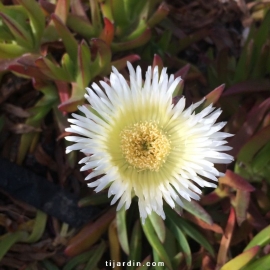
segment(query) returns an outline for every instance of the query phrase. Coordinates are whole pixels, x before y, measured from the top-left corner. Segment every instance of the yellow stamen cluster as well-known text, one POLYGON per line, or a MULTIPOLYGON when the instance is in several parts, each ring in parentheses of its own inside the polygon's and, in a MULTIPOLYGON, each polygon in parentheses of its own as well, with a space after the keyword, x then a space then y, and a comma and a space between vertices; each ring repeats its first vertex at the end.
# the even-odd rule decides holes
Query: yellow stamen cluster
POLYGON ((120 134, 121 144, 121 148, 124 156, 128 163, 132 166, 139 170, 145 170, 158 171, 164 162, 170 150, 170 142, 165 134, 159 129, 155 123, 149 122, 143 122, 134 124, 124 129, 120 134))

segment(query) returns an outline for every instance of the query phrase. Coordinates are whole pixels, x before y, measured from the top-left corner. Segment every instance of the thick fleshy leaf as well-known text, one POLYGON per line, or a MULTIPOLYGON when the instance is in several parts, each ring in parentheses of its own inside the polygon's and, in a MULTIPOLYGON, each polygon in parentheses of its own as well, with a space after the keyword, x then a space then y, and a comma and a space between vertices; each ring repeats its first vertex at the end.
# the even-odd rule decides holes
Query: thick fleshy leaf
POLYGON ((152 69, 153 71, 156 65, 158 67, 159 75, 163 67, 163 61, 161 57, 157 54, 155 54, 153 60, 152 69))
POLYGON ((68 256, 72 257, 77 255, 87 250, 88 249, 95 243, 99 240, 101 235, 106 231, 109 225, 114 218, 115 216, 115 209, 111 208, 109 211, 104 214, 98 219, 93 223, 92 222, 84 227, 79 233, 72 238, 70 240, 64 252, 68 256))
POLYGON ((65 25, 67 18, 69 11, 70 4, 70 0, 58 0, 56 3, 56 7, 54 13, 65 25))
POLYGON ((220 245, 220 246, 217 258, 217 266, 218 268, 222 266, 226 263, 227 259, 227 255, 232 237, 234 229, 236 216, 235 217, 235 212, 232 206, 230 212, 229 216, 225 230, 225 232, 221 240, 220 245))
POLYGON ((24 231, 16 231, 18 232, 9 233, 1 237, 0 244, 0 260, 4 257, 7 251, 17 242, 24 240, 28 237, 28 233, 24 231))
POLYGON ((159 239, 162 243, 164 243, 166 234, 166 230, 164 222, 162 218, 154 212, 152 212, 150 216, 149 214, 149 218, 156 233, 159 239))
POLYGON ((259 258, 253 262, 245 266, 244 270, 258 270, 269 269, 270 261, 270 254, 267 255, 261 258, 259 258))
POLYGON ((250 80, 242 82, 235 84, 222 93, 222 97, 228 97, 236 95, 241 95, 251 93, 255 93, 265 91, 269 91, 270 87, 270 81, 266 79, 262 79, 258 80, 250 80))
POLYGON ((5 24, 6 24, 11 32, 15 38, 18 44, 30 50, 32 50, 34 47, 33 41, 28 29, 26 29, 14 19, 6 14, 0 12, 0 15, 5 24))
MULTIPOLYGON (((254 247, 247 250, 231 260, 224 265, 220 270, 232 270, 230 269, 239 270, 243 268, 241 267, 243 267, 257 255, 260 250, 260 246, 254 246, 254 247)), ((254 267, 253 269, 255 269, 254 267)))
POLYGON ((99 37, 101 39, 107 43, 109 46, 113 40, 114 36, 114 26, 113 21, 112 23, 109 19, 105 18, 104 19, 104 27, 99 37))
MULTIPOLYGON (((28 110, 32 116, 27 119, 26 124, 35 128, 39 128, 44 118, 53 107, 59 102, 57 93, 56 89, 54 85, 46 85, 45 87, 40 89, 40 90, 44 95, 33 107, 28 110)), ((37 143, 39 134, 36 132, 30 132, 22 135, 21 137, 17 159, 17 164, 21 164, 24 160, 25 156, 28 151, 32 152, 34 150, 37 143)))
POLYGON ((30 0, 18 0, 18 1, 26 10, 30 19, 30 24, 34 38, 35 38, 35 45, 38 46, 39 46, 43 32, 45 28, 45 17, 43 13, 41 8, 37 2, 30 0))
POLYGON ((250 199, 250 192, 241 190, 237 190, 236 196, 235 200, 233 204, 235 209, 237 222, 240 227, 244 220, 246 220, 247 210, 249 205, 250 199))
POLYGON ((48 77, 53 80, 58 80, 63 81, 70 82, 71 78, 70 78, 68 73, 62 68, 57 66, 57 65, 47 58, 43 57, 45 58, 40 58, 35 61, 35 65, 39 68, 40 71, 48 77))
POLYGON ((101 73, 106 73, 107 69, 108 66, 111 61, 112 54, 109 46, 103 40, 99 39, 92 39, 91 42, 92 49, 96 51, 96 57, 95 59, 90 66, 91 76, 93 78, 98 75, 103 74, 101 73))
POLYGON ((191 252, 188 241, 187 240, 184 234, 177 224, 169 217, 166 219, 166 223, 168 226, 168 227, 173 234, 176 238, 181 249, 185 257, 188 268, 192 267, 191 266, 192 261, 191 252))
POLYGON ((179 44, 179 46, 177 48, 177 52, 179 52, 185 49, 194 43, 197 42, 202 39, 209 35, 210 30, 205 28, 201 29, 203 30, 199 30, 191 35, 188 36, 182 39, 180 39, 179 44))
POLYGON ((116 43, 112 43, 111 46, 112 50, 115 52, 123 51, 139 47, 143 45, 149 41, 151 37, 151 31, 150 29, 146 29, 140 36, 133 40, 124 42, 116 43))
POLYGON ((251 161, 256 153, 270 140, 270 126, 268 126, 263 129, 259 131, 243 146, 238 154, 237 159, 239 161, 245 162, 247 163, 251 161))
MULTIPOLYGON (((91 15, 91 21, 93 26, 95 30, 96 35, 98 35, 100 32, 102 28, 102 20, 100 12, 99 4, 101 4, 103 3, 97 0, 89 0, 91 15)), ((106 17, 112 21, 113 21, 113 19, 105 15, 104 17, 106 17)), ((111 4, 109 3, 108 3, 109 5, 111 4)))
POLYGON ((74 63, 76 63, 77 59, 78 45, 76 40, 73 36, 69 30, 62 21, 56 14, 52 14, 51 17, 54 23, 56 29, 59 35, 62 39, 65 46, 67 52, 74 63))
POLYGON ((92 250, 83 253, 74 257, 70 260, 68 262, 63 268, 63 270, 72 270, 76 269, 76 266, 80 264, 84 263, 88 261, 91 256, 92 258, 93 252, 94 254, 95 249, 90 249, 92 250))
POLYGON ((210 230, 218 234, 223 234, 223 230, 219 225, 215 223, 211 224, 207 223, 199 218, 187 212, 185 212, 184 215, 185 218, 191 221, 195 224, 203 229, 210 230))
POLYGON ((168 269, 172 269, 172 267, 170 259, 167 253, 162 244, 159 240, 151 223, 148 217, 147 219, 146 217, 145 224, 142 224, 142 227, 146 237, 153 249, 155 249, 158 255, 168 268, 168 269))
POLYGON ((91 23, 82 18, 77 16, 77 15, 72 14, 68 14, 67 23, 66 23, 68 27, 72 29, 74 32, 79 34, 88 39, 90 39, 98 35, 97 34, 94 28, 91 24, 91 23))
POLYGON ((169 207, 167 206, 165 206, 166 211, 165 211, 168 216, 182 231, 201 245, 202 245, 213 257, 215 253, 213 248, 204 236, 198 231, 190 224, 185 220, 179 216, 178 215, 176 212, 169 207))
POLYGON ((224 177, 220 177, 219 179, 219 183, 227 185, 233 188, 248 192, 251 192, 255 190, 255 188, 245 180, 245 179, 231 171, 232 170, 227 170, 224 177))
POLYGON ((90 69, 91 55, 90 49, 86 43, 85 41, 82 41, 78 48, 78 71, 77 78, 76 80, 79 86, 83 88, 87 87, 91 79, 91 73, 90 69))
POLYGON ((9 66, 8 69, 9 70, 16 73, 20 75, 22 75, 28 78, 35 78, 35 80, 46 80, 48 77, 38 69, 37 68, 33 66, 29 66, 14 64, 13 64, 9 66))
POLYGON ((216 88, 208 94, 205 97, 205 102, 203 104, 203 108, 204 108, 210 105, 211 104, 215 104, 219 99, 222 94, 225 87, 224 83, 223 85, 221 85, 216 88))
POLYGON ((58 107, 62 112, 73 112, 77 110, 77 106, 80 105, 81 105, 85 102, 84 101, 85 88, 81 87, 76 83, 71 83, 72 86, 71 95, 69 99, 61 103, 58 107))
POLYGON ((260 245, 258 246, 262 247, 266 245, 270 242, 270 225, 269 225, 258 233, 250 242, 246 247, 244 250, 245 251, 255 246, 260 245))
MULTIPOLYGON (((113 66, 119 70, 121 70, 125 68, 127 64, 127 62, 133 63, 134 62, 140 60, 140 56, 135 54, 133 54, 111 62, 111 66, 113 66)), ((111 71, 111 68, 110 69, 111 71)))
POLYGON ((129 248, 127 232, 126 221, 126 211, 124 207, 122 207, 116 214, 116 220, 118 236, 120 244, 122 248, 127 255, 129 255, 130 251, 129 248))
POLYGON ((23 242, 32 243, 37 242, 42 236, 44 232, 46 226, 47 218, 47 214, 43 213, 42 211, 38 210, 37 213, 35 220, 34 226, 32 231, 28 238, 23 242))
POLYGON ((139 264, 141 265, 137 267, 136 270, 146 270, 150 268, 146 264, 151 262, 151 255, 149 255, 139 264))
POLYGON ((164 2, 161 3, 161 4, 151 17, 149 19, 147 22, 147 25, 151 28, 152 28, 161 21, 167 16, 170 10, 169 6, 164 2))
POLYGON ((93 254, 88 261, 84 269, 85 270, 93 270, 97 269, 97 265, 106 249, 106 245, 105 242, 102 241, 95 250, 93 254))
MULTIPOLYGON (((133 228, 131 237, 130 246, 130 253, 128 259, 128 261, 132 261, 138 262, 141 260, 142 246, 142 234, 140 222, 137 220, 133 228)), ((129 267, 130 270, 134 270, 136 267, 133 265, 129 267)))
POLYGON ((208 224, 211 225, 213 224, 213 221, 210 215, 205 211, 203 207, 202 207, 196 202, 192 200, 190 202, 185 200, 182 200, 182 201, 184 205, 184 209, 195 216, 199 218, 208 224))

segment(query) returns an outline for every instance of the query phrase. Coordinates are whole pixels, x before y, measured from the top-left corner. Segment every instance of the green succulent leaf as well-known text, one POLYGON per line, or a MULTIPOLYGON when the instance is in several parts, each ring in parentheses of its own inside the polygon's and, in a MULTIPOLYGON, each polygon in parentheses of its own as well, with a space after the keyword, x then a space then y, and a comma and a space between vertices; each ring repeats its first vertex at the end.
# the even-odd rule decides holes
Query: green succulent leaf
POLYGON ((258 245, 262 247, 266 245, 270 242, 270 225, 269 225, 258 233, 250 242, 246 247, 244 250, 245 251, 253 247, 258 245))
POLYGON ((54 23, 56 29, 59 35, 62 39, 65 46, 67 52, 74 63, 78 62, 77 61, 78 45, 76 40, 68 29, 60 18, 55 14, 54 14, 51 16, 54 23))
POLYGON ((34 47, 33 40, 30 32, 28 28, 27 30, 27 25, 22 25, 19 23, 14 19, 8 15, 2 12, 0 12, 0 17, 1 15, 2 19, 9 29, 11 33, 12 33, 18 44, 32 51, 34 47))
POLYGON ((243 268, 240 270, 265 270, 269 269, 270 261, 270 256, 269 254, 265 256, 256 260, 253 262, 247 265, 243 268))
POLYGON ((184 255, 188 267, 191 267, 192 260, 190 246, 189 248, 189 244, 184 234, 180 228, 169 216, 167 220, 166 218, 166 223, 171 232, 173 233, 176 238, 181 249, 184 255))
POLYGON ((167 253, 162 244, 159 240, 155 231, 149 218, 146 218, 145 223, 146 224, 142 224, 143 232, 144 230, 145 235, 152 247, 156 251, 158 255, 165 264, 171 270, 172 268, 171 262, 167 253))
POLYGON ((91 64, 91 54, 90 49, 84 40, 78 47, 78 72, 76 81, 80 87, 85 88, 89 83, 91 79, 90 62, 91 64))
POLYGON ((63 267, 63 270, 72 270, 77 268, 75 267, 86 262, 93 256, 95 249, 90 249, 92 250, 82 253, 81 254, 74 257, 63 267))
POLYGON ((10 233, 9 233, 1 237, 0 242, 0 260, 4 257, 7 251, 17 242, 24 240, 28 237, 28 233, 24 231, 16 231, 18 232, 10 233))
POLYGON ((41 211, 39 210, 38 209, 37 214, 35 220, 35 221, 32 233, 29 236, 25 241, 25 242, 29 243, 33 243, 38 241, 42 236, 44 232, 47 220, 47 215, 41 211))
MULTIPOLYGON (((133 228, 131 238, 130 245, 130 249, 129 260, 137 262, 139 262, 141 258, 142 248, 142 242, 141 244, 142 238, 142 233, 141 229, 140 222, 137 220, 133 228)), ((136 268, 133 265, 129 267, 130 270, 134 270, 136 268)))
POLYGON ((156 233, 159 239, 162 243, 164 243, 166 234, 166 230, 164 222, 162 218, 154 212, 152 212, 150 216, 149 214, 149 218, 156 233))
POLYGON ((168 217, 186 234, 197 242, 202 246, 203 246, 213 257, 215 253, 213 248, 204 236, 197 230, 188 222, 184 219, 179 216, 178 215, 176 212, 169 207, 167 206, 165 206, 165 212, 168 217))
POLYGON ((19 45, 14 43, 15 44, 8 44, 0 43, 0 57, 1 59, 5 59, 16 58, 29 51, 27 49, 19 45))
POLYGON ((30 19, 30 24, 35 41, 35 46, 39 46, 45 27, 45 17, 43 13, 41 8, 37 2, 30 0, 19 0, 19 2, 26 10, 30 19))
POLYGON ((102 241, 98 246, 91 257, 90 258, 87 263, 84 269, 85 270, 95 270, 99 261, 101 258, 106 249, 106 245, 104 241, 102 241))
MULTIPOLYGON (((220 270, 232 270, 230 269, 238 270, 242 269, 242 267, 246 266, 258 253, 260 251, 260 247, 258 246, 254 246, 254 247, 247 250, 231 260, 224 265, 220 270)), ((256 269, 254 268, 253 268, 251 269, 256 269)))
POLYGON ((124 207, 122 207, 118 212, 117 210, 116 217, 117 229, 119 241, 122 248, 128 256, 130 252, 128 240, 126 222, 126 211, 124 207))

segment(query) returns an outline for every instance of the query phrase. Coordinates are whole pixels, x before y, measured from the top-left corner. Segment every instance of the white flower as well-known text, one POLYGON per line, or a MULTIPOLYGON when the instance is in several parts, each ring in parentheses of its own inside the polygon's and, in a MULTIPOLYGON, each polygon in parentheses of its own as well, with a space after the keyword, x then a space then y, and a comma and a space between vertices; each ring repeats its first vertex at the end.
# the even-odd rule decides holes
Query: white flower
POLYGON ((210 105, 196 115, 194 111, 204 100, 194 104, 185 110, 185 98, 181 98, 175 107, 172 103, 172 95, 181 79, 168 76, 164 67, 159 75, 157 66, 153 71, 149 66, 143 83, 140 66, 135 70, 128 62, 128 67, 130 74, 130 85, 114 67, 110 77, 110 85, 100 80, 103 91, 96 83, 92 83, 92 89, 88 88, 85 97, 91 105, 82 106, 78 108, 85 116, 73 114, 74 119, 68 119, 72 126, 65 131, 81 135, 79 136, 67 136, 66 139, 76 143, 66 148, 68 153, 74 150, 79 150, 87 156, 79 162, 85 164, 80 170, 93 170, 86 178, 87 180, 100 175, 99 179, 87 185, 95 188, 96 193, 108 187, 108 196, 114 195, 111 205, 120 199, 117 209, 119 210, 124 204, 126 209, 129 209, 133 195, 138 197, 140 215, 143 221, 153 210, 165 220, 163 208, 163 198, 173 209, 176 204, 183 206, 182 200, 200 200, 201 187, 217 187, 212 181, 218 181, 217 177, 221 175, 214 166, 214 163, 229 163, 233 160, 232 156, 221 152, 231 150, 224 139, 232 135, 224 132, 218 132, 224 127, 225 122, 215 123, 222 111, 210 105))

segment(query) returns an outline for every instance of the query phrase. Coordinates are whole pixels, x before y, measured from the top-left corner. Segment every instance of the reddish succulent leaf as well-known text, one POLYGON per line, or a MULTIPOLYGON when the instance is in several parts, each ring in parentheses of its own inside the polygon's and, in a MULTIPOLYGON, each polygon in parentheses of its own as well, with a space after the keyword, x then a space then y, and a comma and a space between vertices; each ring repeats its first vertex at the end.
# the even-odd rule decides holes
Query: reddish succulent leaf
POLYGON ((269 91, 270 87, 270 81, 266 79, 262 79, 260 80, 246 81, 238 83, 232 86, 225 91, 222 95, 222 97, 227 97, 233 95, 243 94, 250 93, 256 93, 262 91, 269 91))
POLYGON ((215 104, 219 99, 222 94, 224 89, 225 89, 225 84, 223 84, 219 86, 212 91, 208 94, 205 97, 206 101, 203 104, 203 108, 204 108, 211 104, 211 103, 215 104))
POLYGON ((163 1, 155 12, 149 19, 147 22, 147 24, 150 28, 154 27, 154 26, 165 18, 168 14, 170 10, 169 5, 164 2, 163 1))
POLYGON ((159 55, 155 54, 153 60, 152 68, 153 70, 155 66, 158 66, 159 73, 160 73, 163 67, 163 61, 159 55))
POLYGON ((41 80, 46 80, 48 77, 41 72, 40 71, 40 70, 33 66, 29 66, 15 65, 10 65, 8 68, 8 70, 24 75, 28 77, 30 77, 41 80))
POLYGON ((63 23, 66 23, 67 18, 69 11, 70 0, 58 0, 56 3, 56 7, 54 13, 56 15, 60 18, 63 23))
POLYGON ((219 179, 219 183, 227 185, 231 187, 242 191, 251 192, 255 190, 256 189, 243 178, 240 176, 229 170, 227 170, 224 177, 220 177, 219 179))
POLYGON ((99 240, 101 236, 107 229, 112 220, 115 218, 115 210, 116 209, 112 208, 110 210, 103 215, 93 223, 92 222, 84 227, 79 233, 72 238, 70 240, 64 252, 68 256, 72 257, 77 255, 87 250, 88 249, 99 240))
POLYGON ((214 223, 210 224, 207 223, 201 219, 187 212, 185 212, 184 215, 185 218, 191 221, 200 227, 204 229, 214 231, 214 232, 219 234, 223 234, 223 229, 218 225, 214 223))
POLYGON ((237 222, 240 227, 244 220, 246 220, 248 205, 249 207, 250 197, 250 192, 241 190, 237 190, 236 197, 234 203, 234 207, 235 209, 237 222))
POLYGON ((254 106, 250 113, 249 114, 245 123, 242 127, 237 133, 230 141, 230 145, 234 148, 228 152, 230 154, 234 156, 237 156, 240 150, 247 141, 254 133, 263 119, 265 114, 269 110, 270 106, 270 98, 268 98, 258 106, 254 106))
POLYGON ((229 195, 226 189, 222 189, 218 187, 212 192, 206 195, 202 196, 201 201, 200 199, 200 204, 203 205, 210 205, 214 204, 218 202, 224 198, 228 197, 229 195))
POLYGON ((99 38, 106 42, 109 46, 112 42, 114 37, 114 23, 109 20, 110 19, 104 18, 104 27, 101 33, 100 34, 99 38))
POLYGON ((131 62, 132 63, 136 61, 140 60, 140 56, 135 54, 131 55, 129 55, 125 57, 111 62, 111 66, 113 66, 117 68, 119 70, 121 70, 125 68, 127 63, 127 62, 131 62))
POLYGON ((37 68, 49 78, 55 80, 60 80, 69 82, 71 78, 70 77, 68 73, 65 70, 58 66, 50 60, 46 58, 40 58, 35 61, 35 64, 37 68))
POLYGON ((185 79, 185 78, 189 71, 191 66, 190 64, 186 64, 186 65, 177 71, 174 75, 175 78, 180 77, 183 79, 185 79))
POLYGON ((84 103, 84 99, 85 89, 81 87, 76 83, 72 83, 72 90, 70 98, 59 105, 58 108, 63 112, 73 112, 77 110, 77 106, 80 105, 82 105, 84 103))
POLYGON ((258 245, 257 245, 245 251, 228 262, 220 269, 223 270, 240 269, 244 269, 241 267, 243 267, 257 255, 260 250, 260 246, 258 245))
POLYGON ((256 153, 268 142, 270 141, 270 126, 268 126, 261 130, 257 133, 243 146, 238 154, 237 159, 240 161, 246 162, 250 162, 253 158, 256 153))
POLYGON ((135 48, 143 45, 149 41, 151 37, 151 29, 146 29, 140 36, 135 39, 129 41, 117 43, 113 43, 112 42, 111 47, 114 52, 123 51, 135 48))
POLYGON ((229 216, 225 230, 225 234, 223 236, 221 240, 220 246, 217 258, 217 264, 216 269, 218 270, 226 263, 227 259, 227 255, 230 244, 232 237, 234 229, 235 223, 235 212, 233 207, 231 207, 229 216))
POLYGON ((70 94, 69 84, 67 82, 59 81, 56 80, 55 83, 57 87, 60 100, 61 104, 62 103, 66 102, 69 98, 70 94))
POLYGON ((199 218, 208 224, 211 225, 213 224, 213 221, 211 217, 206 211, 203 207, 193 200, 189 202, 190 201, 183 200, 183 208, 190 213, 199 218))
POLYGON ((71 9, 73 14, 78 16, 87 22, 90 23, 90 22, 87 15, 86 14, 83 6, 81 2, 81 0, 76 0, 78 1, 71 1, 71 9))

